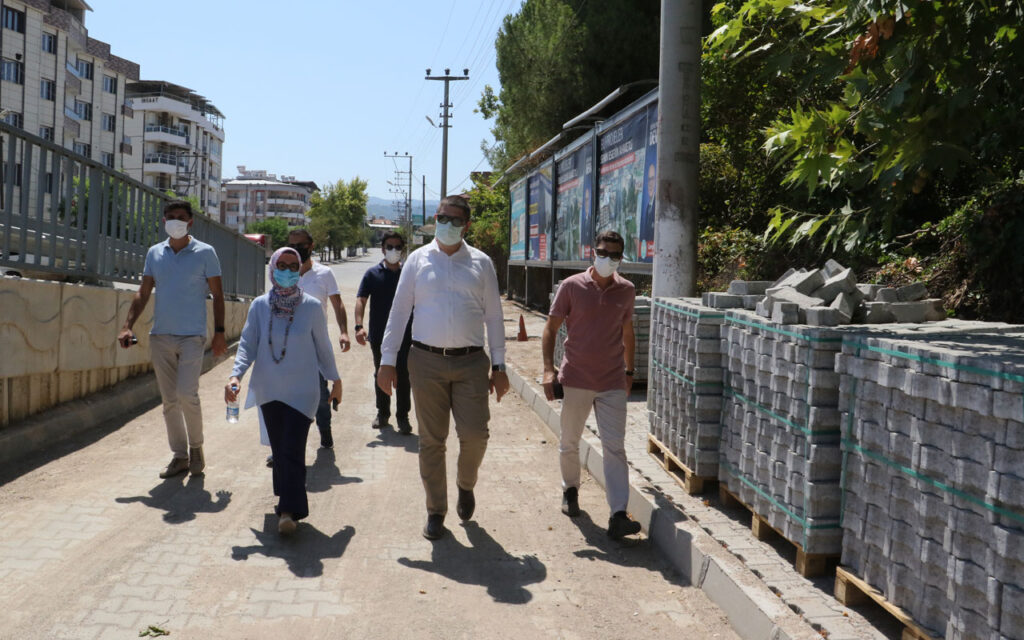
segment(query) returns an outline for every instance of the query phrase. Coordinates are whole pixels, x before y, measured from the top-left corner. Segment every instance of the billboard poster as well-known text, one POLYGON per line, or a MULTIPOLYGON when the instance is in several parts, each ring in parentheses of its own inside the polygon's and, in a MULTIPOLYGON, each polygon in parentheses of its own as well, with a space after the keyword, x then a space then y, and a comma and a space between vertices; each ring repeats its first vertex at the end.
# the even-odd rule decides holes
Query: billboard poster
POLYGON ((557 162, 557 172, 558 194, 556 201, 556 214, 554 259, 560 261, 589 260, 593 235, 591 211, 592 207, 593 169, 593 145, 588 143, 557 162))
POLYGON ((510 209, 510 260, 526 260, 527 232, 526 199, 526 179, 512 185, 510 196, 511 205, 510 209))
POLYGON ((618 232, 625 240, 625 260, 635 262, 640 260, 640 221, 643 202, 645 173, 647 168, 646 157, 648 138, 647 117, 646 108, 600 136, 600 170, 598 210, 595 232, 610 230, 618 232))
POLYGON ((638 234, 638 257, 640 262, 653 262, 656 193, 657 183, 657 135, 658 124, 657 103, 647 106, 647 143, 644 161, 645 166, 643 182, 644 186, 641 207, 640 226, 638 234))
POLYGON ((549 243, 552 219, 551 211, 552 207, 552 164, 549 163, 528 177, 527 181, 529 197, 528 204, 529 228, 529 245, 528 260, 550 260, 549 243))

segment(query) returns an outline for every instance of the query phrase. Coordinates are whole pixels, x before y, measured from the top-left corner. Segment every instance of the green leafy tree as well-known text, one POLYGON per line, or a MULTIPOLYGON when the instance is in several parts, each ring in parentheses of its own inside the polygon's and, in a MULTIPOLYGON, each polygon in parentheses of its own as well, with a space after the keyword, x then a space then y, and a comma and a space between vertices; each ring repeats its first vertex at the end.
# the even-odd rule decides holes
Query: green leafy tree
POLYGON ((253 234, 266 234, 271 237, 272 247, 275 250, 287 244, 287 239, 289 231, 288 221, 283 218, 277 217, 271 217, 263 220, 252 222, 246 225, 246 233, 253 234))
POLYGON ((472 222, 466 235, 467 242, 490 256, 495 265, 501 287, 505 286, 507 260, 508 256, 509 195, 507 188, 493 188, 492 183, 498 179, 497 173, 490 178, 482 174, 474 174, 472 178, 473 188, 467 193, 472 211, 472 222))
POLYGON ((316 244, 323 249, 328 249, 336 258, 344 247, 363 245, 365 241, 365 223, 368 199, 366 181, 356 177, 349 181, 341 180, 327 184, 311 197, 311 208, 308 214, 311 218, 310 231, 316 244))

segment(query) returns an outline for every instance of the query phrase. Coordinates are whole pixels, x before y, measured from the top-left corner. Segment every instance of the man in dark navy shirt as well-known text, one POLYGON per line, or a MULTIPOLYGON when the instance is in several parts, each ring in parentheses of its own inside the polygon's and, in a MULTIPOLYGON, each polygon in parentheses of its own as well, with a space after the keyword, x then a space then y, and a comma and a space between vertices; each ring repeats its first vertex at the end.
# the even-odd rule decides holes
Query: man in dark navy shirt
MULTIPOLYGON (((357 342, 363 346, 369 340, 374 360, 374 381, 380 366, 381 358, 381 345, 402 268, 401 259, 405 244, 403 237, 393 230, 384 234, 381 247, 385 259, 366 271, 359 286, 355 308, 357 342), (367 299, 370 299, 369 332, 362 325, 367 299)), ((411 406, 409 376, 407 362, 411 341, 411 331, 412 323, 411 318, 407 325, 397 362, 398 378, 396 400, 396 417, 399 430, 402 434, 410 434, 412 429, 408 417, 411 406)), ((377 414, 372 426, 377 430, 387 427, 391 412, 389 395, 383 392, 375 383, 377 414)))

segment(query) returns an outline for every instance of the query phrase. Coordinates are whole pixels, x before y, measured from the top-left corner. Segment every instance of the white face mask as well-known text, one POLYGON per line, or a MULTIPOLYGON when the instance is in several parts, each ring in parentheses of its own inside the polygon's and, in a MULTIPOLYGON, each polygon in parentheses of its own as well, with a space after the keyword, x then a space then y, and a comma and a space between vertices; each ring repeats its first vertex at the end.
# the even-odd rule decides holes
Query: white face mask
POLYGON ((385 250, 385 260, 390 264, 396 264, 400 262, 402 255, 402 249, 389 249, 391 248, 385 250))
POLYGON ((600 256, 594 258, 594 268, 601 277, 609 277, 617 271, 621 261, 616 261, 612 260, 608 257, 598 257, 600 256))
POLYGON ((464 227, 455 227, 450 223, 437 223, 435 229, 435 237, 440 243, 448 246, 457 245, 462 238, 462 234, 464 227))
POLYGON ((188 234, 189 223, 187 221, 177 220, 165 220, 165 229, 168 235, 173 239, 180 239, 184 237, 188 234))

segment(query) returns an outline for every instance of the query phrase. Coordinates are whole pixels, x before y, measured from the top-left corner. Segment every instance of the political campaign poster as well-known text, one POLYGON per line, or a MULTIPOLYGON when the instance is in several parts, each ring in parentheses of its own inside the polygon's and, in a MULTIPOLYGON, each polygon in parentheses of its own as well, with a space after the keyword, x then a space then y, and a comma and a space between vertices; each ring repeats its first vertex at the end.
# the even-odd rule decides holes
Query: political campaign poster
POLYGON ((529 244, 528 259, 537 261, 550 260, 549 245, 552 218, 551 214, 552 204, 552 164, 550 163, 539 169, 527 178, 528 203, 527 208, 529 220, 529 244))
POLYGON ((591 213, 592 207, 593 161, 593 145, 588 142, 572 153, 559 160, 556 166, 557 190, 554 259, 558 261, 573 261, 589 259, 589 252, 593 236, 591 213))
POLYGON ((646 108, 600 135, 600 171, 597 218, 594 233, 609 230, 616 231, 625 239, 624 259, 633 262, 640 261, 640 221, 643 202, 648 134, 646 108))
POLYGON ((510 192, 510 260, 526 260, 527 239, 526 190, 526 179, 523 179, 512 185, 510 192))
POLYGON ((657 144, 658 122, 657 103, 647 106, 647 143, 644 160, 644 186, 641 207, 640 224, 637 241, 638 245, 638 257, 640 262, 653 262, 656 193, 657 183, 657 144))

